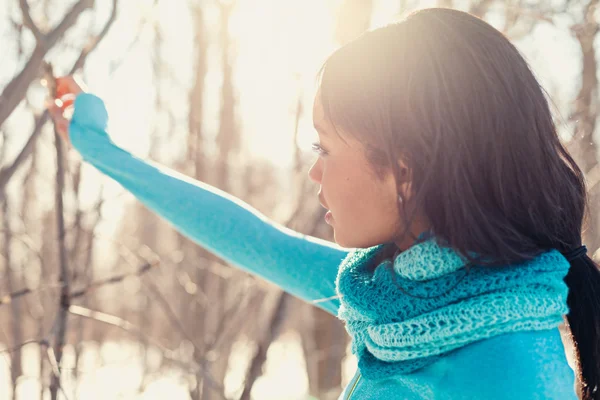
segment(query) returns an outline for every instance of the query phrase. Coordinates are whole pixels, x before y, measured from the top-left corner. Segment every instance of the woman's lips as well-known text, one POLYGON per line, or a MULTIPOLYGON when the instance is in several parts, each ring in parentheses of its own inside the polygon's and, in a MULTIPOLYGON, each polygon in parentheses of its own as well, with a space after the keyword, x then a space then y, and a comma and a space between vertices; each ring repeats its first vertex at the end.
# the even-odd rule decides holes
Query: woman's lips
POLYGON ((333 216, 331 211, 330 211, 328 206, 321 196, 321 193, 319 193, 318 198, 319 198, 319 202, 321 205, 323 207, 328 210, 325 215, 325 220, 329 225, 333 220, 333 216))

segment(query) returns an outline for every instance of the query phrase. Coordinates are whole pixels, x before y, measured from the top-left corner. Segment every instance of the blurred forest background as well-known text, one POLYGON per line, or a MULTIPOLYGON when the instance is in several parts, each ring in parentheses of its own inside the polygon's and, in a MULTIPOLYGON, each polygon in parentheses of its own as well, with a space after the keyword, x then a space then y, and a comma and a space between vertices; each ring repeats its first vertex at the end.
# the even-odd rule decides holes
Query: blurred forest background
POLYGON ((591 213, 584 241, 598 256, 600 217, 597 121, 598 117, 598 0, 300 0, 0 0, 0 359, 0 399, 308 399, 334 400, 355 369, 355 360, 348 353, 346 332, 337 319, 229 266, 186 239, 137 203, 134 198, 59 143, 43 106, 47 90, 40 83, 45 62, 51 63, 57 76, 78 71, 93 92, 104 98, 111 116, 110 127, 113 141, 137 155, 157 161, 236 195, 276 221, 298 231, 331 240, 313 184, 306 177, 313 155, 308 151, 313 137, 311 107, 317 71, 328 53, 368 29, 393 21, 408 11, 431 6, 455 7, 485 18, 517 43, 555 103, 561 136, 585 172, 591 194, 591 213))

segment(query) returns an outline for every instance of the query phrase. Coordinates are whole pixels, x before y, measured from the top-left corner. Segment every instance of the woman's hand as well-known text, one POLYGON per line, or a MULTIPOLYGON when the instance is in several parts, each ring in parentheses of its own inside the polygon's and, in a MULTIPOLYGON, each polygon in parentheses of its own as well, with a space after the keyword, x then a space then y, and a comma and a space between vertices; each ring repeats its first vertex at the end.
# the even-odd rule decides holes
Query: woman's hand
POLYGON ((67 142, 69 142, 69 127, 73 104, 78 94, 86 91, 84 84, 79 82, 72 76, 66 76, 64 77, 56 78, 56 93, 50 101, 47 108, 54 123, 59 136, 67 142))

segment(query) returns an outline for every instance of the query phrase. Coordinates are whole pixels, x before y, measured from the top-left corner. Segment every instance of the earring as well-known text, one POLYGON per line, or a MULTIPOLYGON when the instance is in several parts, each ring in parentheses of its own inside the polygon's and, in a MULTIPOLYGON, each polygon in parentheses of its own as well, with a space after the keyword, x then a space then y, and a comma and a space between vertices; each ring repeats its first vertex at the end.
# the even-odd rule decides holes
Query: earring
POLYGON ((403 200, 401 195, 398 195, 398 201, 401 205, 403 202, 403 200))

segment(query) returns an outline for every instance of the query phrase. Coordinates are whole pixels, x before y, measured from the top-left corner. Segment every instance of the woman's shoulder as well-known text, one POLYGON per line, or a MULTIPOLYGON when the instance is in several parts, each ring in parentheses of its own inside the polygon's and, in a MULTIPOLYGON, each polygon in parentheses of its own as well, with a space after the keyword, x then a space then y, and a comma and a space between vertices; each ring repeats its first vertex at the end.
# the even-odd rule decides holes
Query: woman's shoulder
POLYGON ((575 374, 568 364, 558 328, 552 330, 517 332, 501 335, 476 342, 447 354, 434 363, 413 373, 379 381, 364 381, 356 388, 364 397, 357 396, 356 398, 366 398, 460 400, 510 400, 514 399, 531 400, 577 400, 574 386, 575 374))
POLYGON ((450 396, 449 399, 462 398, 475 398, 484 394, 486 399, 576 399, 574 386, 575 374, 569 365, 559 330, 557 329, 517 332, 501 335, 476 342, 450 353, 439 362, 446 364, 446 372, 443 379, 439 381, 440 385, 458 389, 464 393, 465 397, 450 396))

